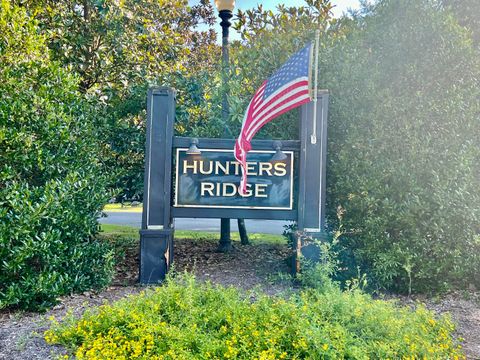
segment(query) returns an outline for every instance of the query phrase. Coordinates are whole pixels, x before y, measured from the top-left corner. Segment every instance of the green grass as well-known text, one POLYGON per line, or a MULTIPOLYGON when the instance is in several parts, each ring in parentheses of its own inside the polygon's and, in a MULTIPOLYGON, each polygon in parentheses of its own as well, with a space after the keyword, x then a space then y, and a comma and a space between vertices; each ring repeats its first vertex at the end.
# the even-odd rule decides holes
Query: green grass
POLYGON ((107 204, 105 205, 103 210, 105 211, 114 212, 142 212, 143 208, 143 205, 141 204, 137 206, 133 206, 132 207, 130 203, 124 203, 123 205, 119 203, 116 203, 112 204, 107 204))
POLYGON ((139 235, 139 231, 137 228, 129 226, 118 225, 108 224, 101 224, 101 234, 104 235, 120 236, 129 237, 138 237, 139 235))
MULTIPOLYGON (((135 239, 139 240, 139 229, 134 227, 121 225, 103 224, 101 226, 101 237, 108 238, 113 238, 117 241, 120 240, 123 242, 129 242, 135 239)), ((219 240, 219 233, 184 230, 175 230, 175 238, 180 239, 206 240, 217 241, 219 240)), ((282 235, 268 234, 257 234, 248 234, 251 244, 268 244, 272 245, 279 244, 285 244, 286 240, 282 235)), ((239 242, 240 240, 238 232, 232 232, 231 237, 234 242, 239 242)))

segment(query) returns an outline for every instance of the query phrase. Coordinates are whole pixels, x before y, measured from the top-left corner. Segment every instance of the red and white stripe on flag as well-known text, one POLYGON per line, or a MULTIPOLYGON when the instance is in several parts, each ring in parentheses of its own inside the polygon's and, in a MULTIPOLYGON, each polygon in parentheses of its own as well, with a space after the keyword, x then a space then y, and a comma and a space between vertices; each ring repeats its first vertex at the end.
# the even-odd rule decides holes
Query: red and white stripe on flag
POLYGON ((305 103, 311 101, 310 92, 310 68, 312 44, 310 44, 295 54, 278 70, 258 88, 249 104, 245 113, 241 131, 239 136, 235 143, 235 147, 234 152, 236 160, 241 164, 242 172, 242 177, 239 189, 241 195, 246 194, 247 184, 246 163, 248 151, 251 151, 251 140, 260 129, 266 124, 282 114, 305 103))

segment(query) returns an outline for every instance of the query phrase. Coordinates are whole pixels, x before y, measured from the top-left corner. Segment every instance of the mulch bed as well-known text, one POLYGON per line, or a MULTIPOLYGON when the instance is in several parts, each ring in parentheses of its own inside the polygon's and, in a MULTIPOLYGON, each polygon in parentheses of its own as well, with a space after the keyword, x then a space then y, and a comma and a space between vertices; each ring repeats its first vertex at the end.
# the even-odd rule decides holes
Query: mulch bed
MULTIPOLYGON (((273 295, 292 290, 291 282, 287 280, 289 269, 287 259, 290 255, 290 251, 286 245, 273 245, 265 244, 244 246, 236 244, 232 253, 226 254, 216 252, 217 243, 206 240, 191 240, 175 239, 175 271, 193 271, 199 280, 207 280, 227 286, 231 285, 245 289, 258 288, 267 293, 273 295)), ((34 359, 53 359, 65 351, 60 347, 47 345, 43 339, 42 334, 48 327, 50 315, 58 319, 64 316, 69 308, 79 315, 87 308, 116 300, 141 291, 144 287, 137 285, 138 273, 138 252, 132 251, 118 268, 116 277, 112 286, 98 293, 90 292, 63 297, 60 303, 45 314, 14 312, 0 312, 0 359, 10 360, 17 359, 27 360, 34 359)), ((451 294, 441 299, 396 297, 401 303, 414 306, 418 299, 438 313, 450 312, 458 327, 458 335, 465 339, 464 346, 468 359, 480 359, 480 294, 471 291, 467 297, 463 294, 451 294)))

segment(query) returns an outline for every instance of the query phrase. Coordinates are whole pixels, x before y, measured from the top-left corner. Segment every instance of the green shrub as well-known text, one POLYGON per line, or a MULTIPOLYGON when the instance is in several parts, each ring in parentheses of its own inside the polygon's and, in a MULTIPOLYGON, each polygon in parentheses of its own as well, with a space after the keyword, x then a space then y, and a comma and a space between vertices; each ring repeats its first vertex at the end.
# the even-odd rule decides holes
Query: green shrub
POLYGON ((50 60, 42 37, 37 34, 36 25, 21 8, 12 5, 7 1, 1 1, 0 6, 0 217, 0 308, 13 307, 36 309, 51 305, 59 295, 107 285, 112 273, 112 255, 108 248, 94 239, 97 229, 97 218, 106 199, 105 189, 106 179, 101 170, 93 119, 95 107, 77 91, 77 80, 50 60))
POLYGON ((446 317, 438 318, 421 306, 414 310, 396 307, 392 302, 373 300, 368 296, 357 291, 343 292, 334 288, 324 293, 313 290, 305 291, 286 299, 258 294, 244 294, 236 289, 199 283, 189 276, 183 276, 179 279, 168 279, 164 286, 143 292, 112 304, 88 311, 79 319, 69 316, 60 323, 52 319, 52 328, 45 333, 46 342, 63 344, 71 348, 77 359, 304 359, 380 359, 463 358, 459 347, 452 338, 453 325, 446 317))
POLYGON ((469 33, 459 26, 448 12, 441 9, 436 1, 420 0, 397 1, 384 0, 365 10, 365 16, 345 19, 337 27, 338 34, 343 34, 321 58, 322 84, 331 91, 329 125, 328 164, 327 168, 329 221, 333 228, 337 220, 337 209, 341 209, 345 233, 340 242, 345 250, 353 251, 356 260, 371 277, 370 284, 402 291, 436 291, 451 287, 464 287, 471 283, 480 284, 480 151, 479 140, 480 88, 478 84, 480 73, 479 59, 472 46, 469 33))

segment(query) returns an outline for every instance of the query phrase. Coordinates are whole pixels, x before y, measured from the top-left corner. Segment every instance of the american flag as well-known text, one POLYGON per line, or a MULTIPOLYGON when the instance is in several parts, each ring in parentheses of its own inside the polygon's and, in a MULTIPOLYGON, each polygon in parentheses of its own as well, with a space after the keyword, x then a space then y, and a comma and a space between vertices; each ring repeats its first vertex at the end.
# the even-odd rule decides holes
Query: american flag
POLYGON ((251 140, 260 129, 267 123, 284 113, 303 104, 311 101, 310 92, 310 66, 312 55, 312 45, 311 43, 289 58, 287 62, 284 64, 258 88, 249 104, 245 114, 240 134, 235 143, 235 147, 234 152, 236 160, 241 164, 242 172, 242 178, 239 190, 241 194, 245 194, 247 186, 246 163, 247 152, 251 150, 251 140))

